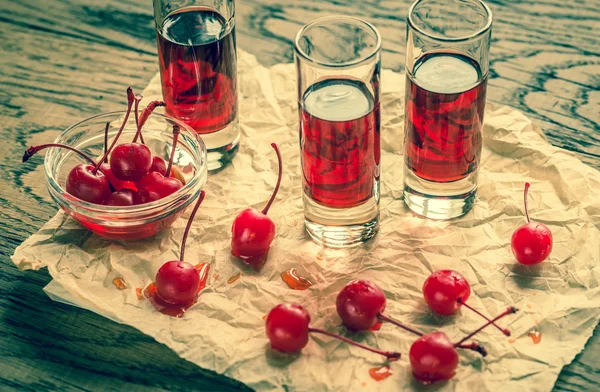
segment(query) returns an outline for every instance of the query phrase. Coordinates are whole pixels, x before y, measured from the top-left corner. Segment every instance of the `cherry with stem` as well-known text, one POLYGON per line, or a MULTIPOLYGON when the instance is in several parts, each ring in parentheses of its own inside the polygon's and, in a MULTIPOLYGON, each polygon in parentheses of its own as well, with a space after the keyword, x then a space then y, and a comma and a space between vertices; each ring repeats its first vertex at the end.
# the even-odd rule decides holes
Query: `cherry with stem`
POLYGON ((325 335, 345 342, 376 354, 381 355, 392 361, 398 360, 402 355, 397 352, 388 352, 369 347, 342 336, 320 329, 310 327, 310 315, 301 305, 295 304, 281 304, 274 307, 269 313, 266 320, 266 333, 272 348, 278 351, 286 353, 294 353, 299 352, 308 344, 309 333, 315 333, 325 335))
POLYGON ((527 181, 524 191, 524 206, 527 223, 516 229, 511 238, 511 248, 515 257, 520 264, 527 265, 532 265, 540 263, 547 259, 552 250, 553 244, 553 238, 551 230, 545 224, 531 221, 528 209, 528 193, 530 185, 527 181))
POLYGON ((182 239, 179 258, 178 260, 170 261, 162 265, 156 274, 155 283, 158 296, 167 303, 177 305, 188 304, 197 298, 200 286, 200 275, 198 270, 192 265, 184 261, 186 243, 192 223, 199 208, 205 197, 205 192, 202 190, 188 220, 182 239))
POLYGON ((282 159, 280 151, 276 143, 272 143, 271 146, 275 150, 278 161, 278 175, 277 182, 271 197, 262 211, 251 208, 246 209, 239 213, 233 221, 232 229, 231 254, 257 270, 261 269, 267 258, 270 247, 275 237, 276 229, 274 222, 267 215, 275 199, 279 190, 282 178, 282 159))
POLYGON ((107 159, 108 155, 114 147, 118 140, 126 124, 130 114, 135 97, 132 88, 128 86, 127 91, 127 95, 128 105, 126 113, 123 121, 113 141, 110 146, 106 151, 103 156, 96 164, 93 171, 94 175, 97 172, 101 164, 107 159))
MULTIPOLYGON (((431 310, 437 314, 444 315, 451 315, 455 313, 463 306, 471 310, 489 322, 490 319, 477 310, 468 305, 467 301, 470 296, 471 290, 469 283, 461 274, 456 271, 446 269, 433 272, 424 282, 422 290, 425 300, 431 310)), ((494 325, 498 330, 507 336, 510 336, 510 331, 502 328, 495 324, 494 325)))

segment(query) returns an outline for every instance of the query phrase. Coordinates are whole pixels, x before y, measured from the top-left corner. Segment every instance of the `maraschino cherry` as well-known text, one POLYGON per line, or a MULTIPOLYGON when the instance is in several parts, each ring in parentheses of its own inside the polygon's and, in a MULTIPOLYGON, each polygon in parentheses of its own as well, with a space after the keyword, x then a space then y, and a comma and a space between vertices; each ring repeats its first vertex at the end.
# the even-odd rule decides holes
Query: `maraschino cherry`
POLYGON ((343 341, 350 344, 383 356, 390 360, 396 360, 400 358, 401 354, 396 352, 386 352, 363 345, 341 336, 319 329, 310 327, 310 315, 301 305, 295 304, 281 304, 274 307, 269 313, 266 320, 266 333, 272 348, 278 351, 286 353, 293 353, 300 352, 308 343, 309 332, 314 333, 323 334, 343 341))
POLYGON ((154 201, 170 195, 183 187, 183 183, 178 179, 174 177, 171 177, 171 171, 173 166, 173 162, 180 133, 180 127, 176 123, 173 127, 173 144, 168 165, 163 174, 157 171, 151 171, 148 173, 139 181, 136 184, 139 189, 139 195, 143 203, 154 201))
POLYGON ((96 163, 87 155, 79 150, 69 146, 61 144, 53 143, 29 147, 23 155, 22 161, 25 162, 40 150, 50 147, 54 147, 67 149, 76 153, 89 162, 89 164, 80 164, 71 169, 66 180, 66 191, 71 195, 77 198, 90 203, 101 204, 108 198, 111 193, 109 182, 106 176, 100 171, 95 171, 96 163))
MULTIPOLYGON (((422 289, 425 300, 431 310, 440 315, 451 315, 457 312, 461 306, 464 306, 488 321, 491 321, 486 316, 466 303, 470 295, 471 291, 468 281, 459 273, 453 270, 439 270, 432 273, 425 281, 422 289)), ((511 336, 509 329, 503 329, 494 323, 494 326, 507 336, 511 336)))
POLYGON ((488 355, 484 348, 474 343, 468 345, 462 344, 483 329, 509 314, 515 313, 518 310, 513 307, 509 307, 502 313, 456 343, 452 343, 445 333, 439 331, 427 334, 422 334, 411 346, 409 353, 409 357, 413 376, 418 380, 424 383, 432 383, 438 381, 451 379, 455 375, 455 371, 458 364, 458 354, 455 348, 469 348, 480 352, 484 356, 488 355))
POLYGON ((274 201, 280 186, 282 177, 282 158, 277 144, 273 143, 271 145, 277 154, 278 164, 278 177, 276 185, 272 195, 267 204, 262 211, 251 208, 244 210, 237 215, 233 222, 232 229, 231 251, 233 255, 252 267, 257 270, 263 266, 266 260, 271 244, 275 238, 276 228, 274 223, 267 215, 268 211, 274 201))
POLYGON ((530 184, 525 182, 524 199, 524 207, 528 223, 518 228, 513 234, 511 240, 511 245, 512 251, 518 262, 525 265, 532 265, 540 263, 548 258, 552 250, 553 244, 553 239, 551 231, 545 224, 531 221, 529 216, 527 199, 530 184))
POLYGON ((197 211, 205 197, 205 192, 202 190, 190 216, 182 239, 180 255, 179 259, 174 261, 170 261, 162 265, 156 274, 155 283, 158 296, 166 302, 177 305, 188 304, 197 298, 200 285, 200 275, 198 270, 191 264, 184 261, 184 255, 187 238, 193 221, 197 211))

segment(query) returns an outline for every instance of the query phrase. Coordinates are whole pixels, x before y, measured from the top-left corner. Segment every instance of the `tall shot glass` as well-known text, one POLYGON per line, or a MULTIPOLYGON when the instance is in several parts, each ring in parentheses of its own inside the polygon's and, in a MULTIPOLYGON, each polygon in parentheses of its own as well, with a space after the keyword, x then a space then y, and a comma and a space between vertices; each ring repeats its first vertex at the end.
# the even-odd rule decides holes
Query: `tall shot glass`
POLYGON ((315 20, 301 29, 295 39, 295 58, 297 69, 300 143, 303 180, 303 199, 306 230, 313 239, 327 246, 342 247, 357 245, 374 236, 379 227, 380 167, 380 54, 381 38, 374 26, 357 18, 342 16, 332 16, 315 20))
POLYGON ((237 152, 240 135, 238 116, 236 41, 235 32, 235 0, 153 0, 162 90, 167 114, 184 122, 200 134, 207 147, 208 170, 220 169, 229 162, 237 152))
POLYGON ((428 218, 447 219, 458 217, 468 212, 472 207, 476 198, 482 143, 481 133, 486 99, 486 89, 488 74, 488 61, 492 24, 492 12, 481 0, 417 0, 410 9, 407 20, 405 134, 404 141, 405 164, 404 173, 404 200, 408 207, 415 212, 428 218))

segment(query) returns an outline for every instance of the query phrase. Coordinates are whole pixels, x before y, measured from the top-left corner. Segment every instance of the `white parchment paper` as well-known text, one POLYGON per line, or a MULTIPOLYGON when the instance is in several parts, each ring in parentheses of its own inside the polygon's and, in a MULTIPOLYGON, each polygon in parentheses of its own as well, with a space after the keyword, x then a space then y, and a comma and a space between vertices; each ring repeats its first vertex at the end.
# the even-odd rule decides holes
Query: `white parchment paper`
MULTIPOLYGON (((512 304, 522 310, 501 322, 513 331, 513 342, 491 327, 477 336, 490 352, 486 359, 470 352, 460 352, 461 362, 455 379, 438 385, 441 390, 502 391, 550 391, 561 369, 584 347, 600 317, 600 173, 577 160, 572 154, 549 145, 538 127, 519 111, 488 103, 485 118, 483 155, 478 200, 472 211, 463 218, 448 222, 426 220, 409 213, 401 199, 404 77, 390 71, 383 71, 381 228, 378 237, 363 246, 349 250, 325 249, 311 242, 303 230, 295 73, 292 63, 263 68, 252 55, 239 53, 240 117, 243 137, 239 154, 228 168, 210 176, 206 188, 207 196, 193 227, 185 258, 190 263, 211 263, 210 279, 197 304, 179 320, 159 314, 146 299, 138 300, 134 289, 146 287, 163 263, 176 258, 187 215, 155 238, 129 243, 112 242, 91 234, 60 212, 17 249, 12 261, 21 269, 47 268, 55 281, 46 289, 55 299, 67 301, 141 330, 197 365, 240 380, 256 390, 338 391, 357 390, 411 390, 419 387, 409 374, 408 351, 415 337, 388 324, 379 331, 347 336, 386 350, 399 350, 405 357, 391 365, 394 375, 380 383, 369 378, 368 369, 383 364, 382 358, 323 336, 314 336, 300 355, 282 358, 269 352, 262 318, 276 303, 298 302, 310 311, 314 326, 346 334, 335 311, 335 297, 344 284, 357 277, 374 281, 386 291, 389 315, 428 332, 441 328, 453 341, 479 326, 483 320, 466 309, 452 318, 432 316, 421 296, 421 285, 432 271, 446 267, 460 271, 472 285, 470 304, 491 317, 512 304), (276 223, 278 234, 262 273, 255 273, 230 257, 230 228, 235 214, 248 206, 263 208, 276 182, 277 162, 269 143, 279 142, 284 160, 284 176, 280 194, 269 214, 276 223), (525 222, 522 202, 524 181, 531 181, 530 204, 532 218, 550 226, 555 240, 550 260, 530 269, 516 264, 509 247, 513 230, 525 222), (315 284, 307 291, 292 291, 280 278, 280 273, 292 267, 315 284), (114 277, 122 277, 130 288, 119 292, 112 283, 114 277), (527 333, 534 328, 542 332, 542 343, 534 344, 527 333), (241 271, 243 276, 229 285, 227 280, 241 271)), ((144 92, 145 101, 161 98, 158 75, 144 92)))

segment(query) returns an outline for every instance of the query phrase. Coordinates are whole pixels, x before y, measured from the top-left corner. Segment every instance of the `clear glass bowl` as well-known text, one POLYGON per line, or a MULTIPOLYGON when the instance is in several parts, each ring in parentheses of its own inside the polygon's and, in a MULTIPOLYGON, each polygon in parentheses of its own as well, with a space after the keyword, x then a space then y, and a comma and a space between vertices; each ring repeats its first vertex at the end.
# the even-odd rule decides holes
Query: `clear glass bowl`
MULTIPOLYGON (((84 162, 82 158, 69 150, 58 148, 49 148, 45 156, 44 166, 48 189, 51 196, 62 209, 82 225, 98 235, 115 240, 133 240, 151 236, 171 225, 198 196, 207 179, 207 150, 202 140, 191 128, 179 121, 156 113, 151 115, 143 128, 143 136, 146 144, 154 156, 159 156, 168 162, 172 146, 173 137, 172 130, 174 124, 179 124, 181 131, 177 146, 173 165, 183 176, 186 182, 182 189, 162 199, 146 204, 130 206, 107 206, 94 204, 83 201, 67 193, 65 189, 66 176, 73 167, 84 162)), ((82 150, 97 161, 104 152, 104 131, 107 121, 109 125, 109 146, 116 134, 124 118, 125 112, 110 112, 86 119, 68 128, 58 136, 54 142, 68 145, 82 150)), ((132 113, 117 144, 131 142, 136 131, 135 121, 132 113)))

